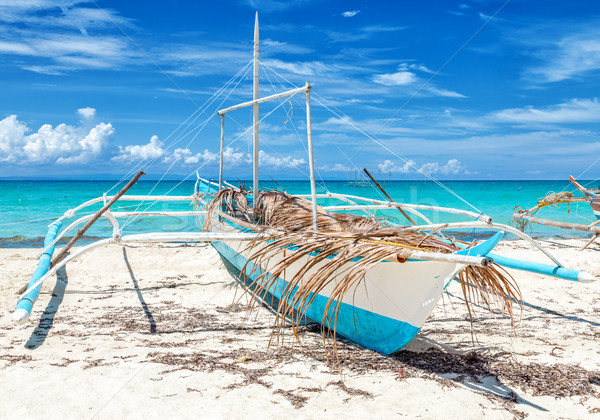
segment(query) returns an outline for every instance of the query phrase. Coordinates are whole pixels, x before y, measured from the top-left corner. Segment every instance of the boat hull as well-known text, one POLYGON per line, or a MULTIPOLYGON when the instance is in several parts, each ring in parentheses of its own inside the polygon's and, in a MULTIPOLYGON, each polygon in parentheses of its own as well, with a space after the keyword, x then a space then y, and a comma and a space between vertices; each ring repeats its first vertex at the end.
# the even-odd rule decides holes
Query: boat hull
MULTIPOLYGON (((352 342, 384 354, 394 353, 410 342, 418 333, 448 284, 464 266, 454 263, 409 260, 406 264, 393 261, 382 261, 367 271, 363 280, 354 290, 350 290, 339 304, 337 317, 333 316, 335 301, 329 307, 329 317, 324 317, 334 286, 325 287, 302 312, 309 318, 324 325, 352 342)), ((266 291, 281 301, 288 284, 298 270, 305 266, 311 257, 307 255, 286 269, 283 277, 274 279, 269 274, 269 268, 274 266, 285 257, 283 250, 268 261, 266 267, 257 267, 249 260, 250 254, 258 249, 248 250, 248 243, 237 241, 217 241, 212 244, 223 257, 241 271, 245 269, 243 275, 254 282, 262 273, 267 272, 261 281, 269 286, 266 291)), ((317 265, 306 273, 307 277, 326 266, 326 262, 317 265)), ((231 230, 231 226, 216 222, 225 231, 231 230)))

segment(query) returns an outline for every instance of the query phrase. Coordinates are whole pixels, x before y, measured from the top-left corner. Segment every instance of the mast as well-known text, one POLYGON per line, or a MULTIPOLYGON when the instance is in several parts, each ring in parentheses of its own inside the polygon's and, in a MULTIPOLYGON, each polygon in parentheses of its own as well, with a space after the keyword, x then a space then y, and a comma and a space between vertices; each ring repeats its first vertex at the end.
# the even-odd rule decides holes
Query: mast
MULTIPOLYGON (((259 106, 257 102, 253 106, 253 209, 256 204, 259 190, 259 106)), ((259 37, 258 12, 256 12, 254 34, 254 65, 253 88, 253 100, 259 100, 259 37)))
POLYGON ((309 81, 306 84, 306 100, 307 122, 307 127, 308 149, 309 159, 310 181, 312 205, 313 224, 313 228, 316 232, 318 229, 318 223, 317 204, 316 193, 315 178, 312 133, 311 113, 310 92, 311 87, 309 81))

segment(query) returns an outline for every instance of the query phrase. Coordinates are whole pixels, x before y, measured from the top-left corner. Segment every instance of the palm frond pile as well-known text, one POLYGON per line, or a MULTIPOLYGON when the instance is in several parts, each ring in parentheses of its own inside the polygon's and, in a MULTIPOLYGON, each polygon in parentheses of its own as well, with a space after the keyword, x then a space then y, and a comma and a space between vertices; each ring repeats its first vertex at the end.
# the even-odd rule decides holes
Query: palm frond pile
MULTIPOLYGON (((208 213, 206 230, 213 216, 233 216, 246 227, 251 226, 256 233, 268 233, 268 238, 250 242, 246 251, 251 252, 243 272, 256 275, 253 285, 253 301, 260 300, 279 279, 285 277, 287 282, 278 306, 274 330, 279 339, 287 320, 290 320, 294 335, 299 338, 299 327, 305 317, 304 313, 318 293, 328 287, 330 297, 321 321, 323 340, 332 337, 335 350, 335 335, 338 310, 344 296, 351 296, 364 279, 366 272, 383 260, 405 262, 414 250, 434 252, 451 253, 460 249, 453 240, 436 233, 424 233, 408 231, 401 227, 388 225, 385 220, 342 213, 328 213, 318 206, 318 230, 314 231, 311 202, 279 191, 260 191, 254 210, 249 207, 245 193, 231 189, 223 189, 217 193, 207 207, 208 213), (286 270, 296 263, 297 272, 291 279, 285 276, 286 270), (267 266, 268 270, 256 271, 267 266)), ((514 321, 513 303, 521 300, 520 290, 511 276, 495 265, 487 267, 468 266, 458 275, 470 317, 473 304, 480 304, 490 309, 499 309, 514 321)))

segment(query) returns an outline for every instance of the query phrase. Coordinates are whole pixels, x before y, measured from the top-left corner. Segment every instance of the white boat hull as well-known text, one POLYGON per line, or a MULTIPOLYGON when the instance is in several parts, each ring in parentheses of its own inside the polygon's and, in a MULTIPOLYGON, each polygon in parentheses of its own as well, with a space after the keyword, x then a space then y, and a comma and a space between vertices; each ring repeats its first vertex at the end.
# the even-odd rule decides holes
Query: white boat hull
MULTIPOLYGON (((324 321, 323 316, 332 291, 335 286, 336 279, 316 296, 309 307, 305 309, 305 315, 315 321, 326 324, 328 328, 358 344, 385 354, 390 354, 402 348, 418 333, 448 284, 464 266, 458 263, 409 260, 404 263, 393 261, 382 261, 367 271, 365 277, 356 288, 345 295, 340 305, 336 321, 324 321)), ((251 263, 246 264, 251 254, 259 249, 260 245, 250 250, 247 242, 232 240, 213 242, 213 245, 219 253, 241 271, 247 266, 244 275, 254 280, 264 271, 268 272, 285 257, 283 251, 269 260, 266 266, 257 268, 251 263)), ((285 270, 284 276, 272 281, 269 275, 265 276, 263 282, 273 281, 267 291, 280 300, 284 289, 297 272, 309 262, 310 256, 304 256, 285 270)), ((228 224, 215 221, 211 230, 232 232, 238 229, 228 224)), ((305 274, 307 278, 313 273, 325 267, 328 262, 324 261, 318 264, 305 274)), ((328 315, 332 315, 333 304, 328 315)))

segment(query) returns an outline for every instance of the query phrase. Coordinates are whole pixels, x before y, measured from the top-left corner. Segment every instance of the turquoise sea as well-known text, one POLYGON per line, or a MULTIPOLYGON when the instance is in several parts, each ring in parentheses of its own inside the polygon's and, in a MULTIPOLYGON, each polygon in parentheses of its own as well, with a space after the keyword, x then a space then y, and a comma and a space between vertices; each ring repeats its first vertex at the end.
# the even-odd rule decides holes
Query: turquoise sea
MULTIPOLYGON (((105 192, 113 194, 123 185, 115 186, 115 181, 0 181, 0 247, 39 247, 46 233, 48 224, 68 210, 90 199, 100 196, 105 192)), ((534 206, 537 199, 543 197, 550 191, 574 190, 568 182, 562 181, 445 181, 444 185, 479 210, 492 217, 496 222, 510 224, 514 207, 518 205, 525 208, 534 206)), ((396 201, 458 208, 472 210, 468 205, 431 181, 388 181, 382 184, 386 190, 396 201)), ((171 218, 122 219, 122 223, 128 223, 123 233, 135 233, 157 230, 183 231, 196 229, 198 221, 193 217, 171 218)), ((188 195, 193 194, 194 182, 160 181, 140 181, 127 194, 188 195)), ((557 220, 588 224, 595 220, 588 203, 542 209, 539 216, 557 220)), ((359 185, 345 181, 327 181, 318 185, 318 192, 330 191, 374 198, 383 199, 381 193, 371 185, 359 185)), ((305 181, 261 181, 261 188, 284 189, 290 193, 309 193, 309 184, 305 181)), ((528 233, 534 236, 587 236, 586 234, 534 225, 528 233)), ((87 232, 87 242, 95 238, 111 236, 111 230, 105 218, 87 232)), ((192 209, 189 203, 157 203, 149 209, 158 210, 192 209)), ((434 222, 467 220, 458 216, 448 216, 425 211, 426 216, 434 222)), ((149 203, 117 202, 113 209, 148 209, 149 203)), ((100 208, 100 204, 77 213, 82 216, 100 208)), ((396 210, 386 210, 386 216, 400 215, 396 210)))

